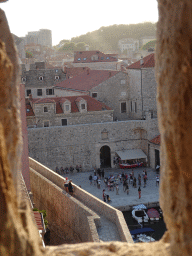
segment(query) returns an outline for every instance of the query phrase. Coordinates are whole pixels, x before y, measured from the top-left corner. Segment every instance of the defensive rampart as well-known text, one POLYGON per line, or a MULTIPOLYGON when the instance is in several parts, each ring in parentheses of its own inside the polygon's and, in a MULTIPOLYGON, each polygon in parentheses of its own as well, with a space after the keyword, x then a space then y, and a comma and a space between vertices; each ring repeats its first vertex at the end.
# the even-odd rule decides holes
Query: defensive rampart
POLYGON ((100 226, 100 217, 76 199, 67 193, 62 189, 46 178, 42 175, 35 171, 34 169, 30 168, 30 175, 31 187, 33 194, 34 203, 36 208, 47 211, 47 218, 49 225, 51 237, 51 244, 73 243, 84 242, 99 242, 99 238, 97 232, 96 226, 100 226))
MULTIPOLYGON (((30 174, 36 173, 42 176, 40 182, 44 182, 46 179, 45 190, 41 188, 41 184, 38 184, 36 180, 32 177, 34 185, 34 190, 37 189, 33 197, 36 198, 41 202, 43 201, 37 198, 41 195, 48 200, 47 205, 48 207, 50 204, 50 199, 52 200, 52 204, 55 209, 55 205, 57 202, 59 210, 61 214, 67 205, 67 212, 65 222, 70 215, 70 218, 74 217, 74 222, 76 221, 76 216, 73 214, 75 213, 79 215, 84 214, 84 209, 78 212, 77 206, 75 209, 75 204, 81 202, 89 208, 93 211, 105 217, 115 224, 118 230, 121 241, 128 242, 132 243, 133 242, 122 213, 114 208, 105 203, 92 195, 74 184, 74 197, 71 197, 63 191, 64 178, 54 172, 31 158, 29 158, 30 174), (50 182, 54 188, 60 191, 60 195, 58 194, 54 194, 54 196, 49 197, 48 189, 51 189, 46 187, 50 182), (60 196, 62 194, 62 199, 65 203, 60 207, 60 196), (72 204, 69 200, 72 200, 72 204)), ((78 220, 77 223, 70 222, 72 227, 76 227, 78 224, 78 220)), ((94 235, 92 231, 92 234, 89 229, 88 232, 91 234, 88 236, 94 235)), ((54 213, 52 217, 50 214, 50 219, 55 217, 54 213)), ((99 220, 95 223, 99 226, 99 220)), ((83 220, 84 224, 87 220, 83 220)), ((79 218, 83 218, 80 215, 79 218)), ((34 192, 32 187, 33 194, 34 192)), ((88 216, 88 213, 85 214, 88 216)), ((59 226, 61 223, 58 223, 59 226)), ((81 226, 83 226, 81 222, 81 226)), ((54 189, 53 192, 55 193, 54 189)), ((64 222, 64 216, 63 219, 64 222)), ((90 227, 87 228, 90 229, 90 227)))

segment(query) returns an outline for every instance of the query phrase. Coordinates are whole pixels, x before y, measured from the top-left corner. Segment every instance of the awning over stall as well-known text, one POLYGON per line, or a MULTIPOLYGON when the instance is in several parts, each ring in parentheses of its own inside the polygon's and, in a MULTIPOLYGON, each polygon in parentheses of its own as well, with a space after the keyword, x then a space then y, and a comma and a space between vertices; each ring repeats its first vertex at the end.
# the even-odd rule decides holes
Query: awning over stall
POLYGON ((144 152, 140 149, 133 149, 135 150, 130 150, 116 151, 116 153, 121 159, 122 160, 127 160, 136 159, 147 158, 147 157, 144 152))

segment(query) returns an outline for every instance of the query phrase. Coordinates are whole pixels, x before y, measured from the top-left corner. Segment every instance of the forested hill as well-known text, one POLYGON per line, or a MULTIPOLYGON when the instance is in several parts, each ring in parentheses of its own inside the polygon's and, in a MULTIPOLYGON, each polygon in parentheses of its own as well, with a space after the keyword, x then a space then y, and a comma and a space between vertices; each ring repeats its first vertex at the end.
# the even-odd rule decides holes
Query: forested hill
POLYGON ((155 36, 156 32, 156 23, 147 22, 143 23, 126 25, 113 25, 106 27, 102 27, 99 29, 95 31, 76 37, 72 38, 71 41, 72 42, 76 44, 80 42, 84 42, 84 43, 89 45, 90 46, 89 50, 99 50, 104 52, 109 51, 117 51, 118 49, 118 41, 123 38, 130 38, 139 39, 140 37, 147 36, 155 36))

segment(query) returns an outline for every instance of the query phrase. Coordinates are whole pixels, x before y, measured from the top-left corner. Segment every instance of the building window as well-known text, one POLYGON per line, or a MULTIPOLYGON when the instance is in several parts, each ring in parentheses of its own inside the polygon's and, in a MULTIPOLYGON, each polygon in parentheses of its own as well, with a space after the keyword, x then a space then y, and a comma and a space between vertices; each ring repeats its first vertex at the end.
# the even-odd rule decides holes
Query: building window
POLYGON ((97 98, 97 93, 92 93, 92 98, 97 98))
POLYGON ((81 58, 78 58, 78 61, 81 61, 81 58))
POLYGON ((135 113, 137 113, 137 103, 135 101, 135 113))
POLYGON ((68 111, 69 111, 69 105, 65 105, 65 110, 68 111))
POLYGON ((111 57, 106 57, 107 60, 111 59, 109 58, 111 57))
POLYGON ((58 69, 56 69, 55 72, 58 73, 58 69))
POLYGON ((130 105, 131 113, 133 110, 132 101, 131 100, 130 105))
POLYGON ((44 112, 48 112, 48 108, 46 107, 44 107, 44 112))
POLYGON ((46 89, 46 95, 54 95, 54 89, 46 89))
POLYGON ((42 96, 42 89, 37 89, 37 96, 42 96))
POLYGON ((84 62, 87 58, 83 58, 84 62))
POLYGON ((22 79, 21 79, 24 84, 26 81, 26 77, 22 77, 22 79))
POLYGON ((101 57, 101 60, 104 60, 104 57, 101 57))
POLYGON ((121 105, 121 113, 126 113, 126 102, 122 102, 121 105))
POLYGON ((28 97, 31 93, 31 89, 28 89, 26 92, 26 93, 28 97))
POLYGON ((66 126, 67 124, 67 119, 61 119, 62 126, 66 126))
POLYGON ((85 109, 85 104, 81 104, 81 109, 85 109))
POLYGON ((43 76, 40 76, 39 79, 41 81, 43 81, 43 76))
POLYGON ((49 127, 49 121, 44 121, 44 127, 49 127))
POLYGON ((121 80, 121 85, 123 85, 127 82, 125 80, 121 80))
POLYGON ((55 80, 59 80, 60 77, 59 76, 55 76, 55 80))

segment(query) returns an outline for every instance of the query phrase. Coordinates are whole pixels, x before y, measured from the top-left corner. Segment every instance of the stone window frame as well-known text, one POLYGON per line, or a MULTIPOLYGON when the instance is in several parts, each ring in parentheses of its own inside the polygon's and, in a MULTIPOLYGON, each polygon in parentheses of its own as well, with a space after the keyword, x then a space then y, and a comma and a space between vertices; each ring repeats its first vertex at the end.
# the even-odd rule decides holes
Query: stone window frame
POLYGON ((86 108, 86 104, 85 103, 81 103, 81 110, 85 110, 86 108), (82 108, 82 106, 83 106, 83 107, 82 108))
POLYGON ((122 101, 121 103, 120 101, 120 113, 127 113, 127 102, 126 101, 122 101), (126 109, 124 110, 126 111, 122 110, 122 104, 125 104, 126 109))
POLYGON ((61 121, 61 125, 63 126, 67 126, 68 125, 68 121, 67 118, 62 118, 61 121), (62 120, 66 120, 66 125, 63 125, 62 120))
POLYGON ((92 98, 97 98, 98 96, 98 92, 92 92, 92 98), (96 96, 93 95, 96 94, 96 96))
POLYGON ((31 93, 32 95, 32 93, 31 89, 27 89, 26 91, 26 95, 28 98, 31 93))
POLYGON ((46 95, 54 95, 54 88, 47 88, 46 91, 46 95), (51 94, 51 92, 52 92, 52 93, 51 94))
POLYGON ((65 104, 65 111, 68 112, 70 111, 70 105, 69 104, 65 104), (68 106, 68 110, 67 108, 68 106))
POLYGON ((49 120, 45 120, 43 123, 43 127, 50 127, 50 121, 49 120), (44 124, 49 124, 47 125, 44 124))
POLYGON ((26 77, 22 77, 21 80, 24 84, 26 81, 26 77))
POLYGON ((61 77, 57 75, 56 77, 55 75, 55 80, 59 80, 60 78, 61 77))
POLYGON ((37 96, 41 96, 43 95, 43 93, 42 89, 37 89, 37 96), (40 95, 38 94, 40 93, 40 95), (40 92, 41 91, 41 94, 40 92))
POLYGON ((43 111, 44 109, 44 113, 48 113, 48 107, 46 106, 44 106, 43 111))

